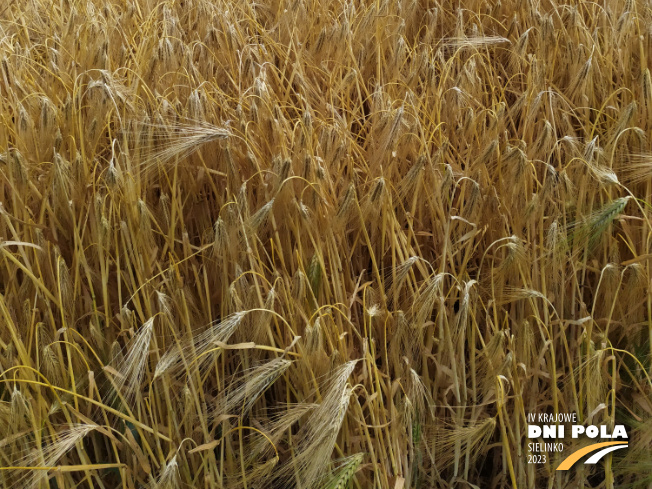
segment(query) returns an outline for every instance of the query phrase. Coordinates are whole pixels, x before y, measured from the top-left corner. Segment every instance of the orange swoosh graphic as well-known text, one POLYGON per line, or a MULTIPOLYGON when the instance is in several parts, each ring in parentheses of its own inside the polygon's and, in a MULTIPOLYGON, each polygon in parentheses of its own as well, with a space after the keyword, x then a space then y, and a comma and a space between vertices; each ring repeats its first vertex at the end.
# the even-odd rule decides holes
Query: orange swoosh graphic
POLYGON ((586 455, 599 449, 605 447, 617 445, 624 445, 628 442, 619 441, 621 442, 605 442, 593 444, 578 450, 570 455, 560 464, 556 470, 560 470, 564 471, 569 469, 580 459, 586 455))

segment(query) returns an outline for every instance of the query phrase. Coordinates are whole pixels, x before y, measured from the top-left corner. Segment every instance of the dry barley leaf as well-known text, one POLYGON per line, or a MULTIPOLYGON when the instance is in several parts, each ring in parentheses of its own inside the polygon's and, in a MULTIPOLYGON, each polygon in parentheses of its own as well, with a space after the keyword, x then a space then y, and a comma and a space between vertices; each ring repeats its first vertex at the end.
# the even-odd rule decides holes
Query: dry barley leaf
POLYGON ((139 444, 134 437, 132 432, 130 429, 126 429, 124 432, 125 437, 127 440, 131 449, 138 460, 140 467, 147 475, 151 475, 151 467, 146 456, 143 452, 139 444))
POLYGON ((189 454, 192 454, 204 451, 211 450, 218 446, 221 442, 221 440, 213 440, 213 441, 200 445, 188 451, 189 454))
POLYGON ((124 375, 123 375, 115 369, 109 365, 106 365, 102 367, 103 370, 109 373, 115 377, 115 378, 119 378, 124 379, 124 375))
POLYGON ((237 350, 252 349, 257 347, 256 343, 252 342, 248 342, 229 345, 217 340, 213 343, 219 347, 226 350, 237 350))

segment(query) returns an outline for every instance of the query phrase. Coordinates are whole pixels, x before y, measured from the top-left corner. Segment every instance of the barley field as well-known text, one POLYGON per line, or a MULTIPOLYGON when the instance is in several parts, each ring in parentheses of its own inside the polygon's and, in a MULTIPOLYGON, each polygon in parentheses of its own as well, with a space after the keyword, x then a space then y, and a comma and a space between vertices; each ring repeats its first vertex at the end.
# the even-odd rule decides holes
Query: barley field
POLYGON ((5 0, 0 13, 0 488, 298 489, 573 488, 652 487, 652 292, 652 4, 642 0, 464 0, 5 0), (563 453, 549 452, 547 463, 531 463, 529 442, 527 427, 530 413, 575 413, 578 424, 627 428, 629 446, 592 465, 581 463, 564 472, 555 469, 568 453, 600 439, 569 439, 563 453))

